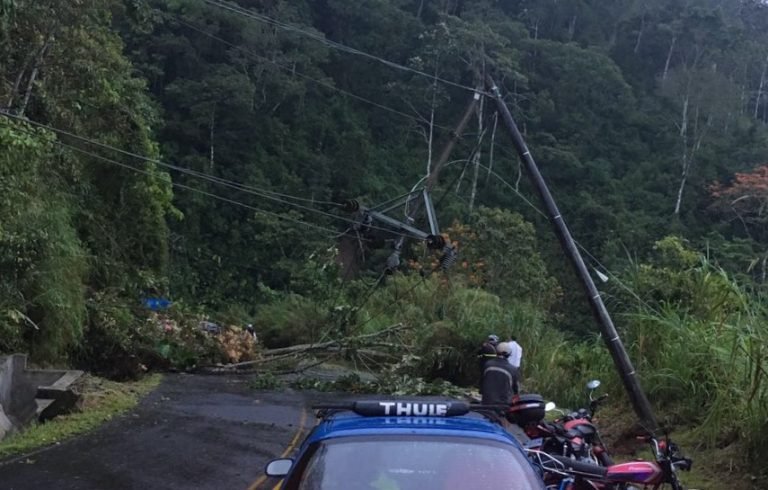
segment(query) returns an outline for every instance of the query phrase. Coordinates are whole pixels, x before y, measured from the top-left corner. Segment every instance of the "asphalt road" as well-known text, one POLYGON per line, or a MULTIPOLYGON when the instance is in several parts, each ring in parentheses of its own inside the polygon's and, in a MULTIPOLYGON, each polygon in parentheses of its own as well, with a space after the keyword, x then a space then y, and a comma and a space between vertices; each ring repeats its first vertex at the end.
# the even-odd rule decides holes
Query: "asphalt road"
POLYGON ((192 489, 241 490, 271 487, 260 478, 265 464, 272 458, 278 457, 300 441, 304 429, 313 422, 305 409, 304 394, 292 392, 259 392, 248 389, 246 377, 168 375, 158 389, 140 403, 135 410, 86 435, 26 456, 0 462, 0 490, 35 490, 50 489, 65 490, 192 489))

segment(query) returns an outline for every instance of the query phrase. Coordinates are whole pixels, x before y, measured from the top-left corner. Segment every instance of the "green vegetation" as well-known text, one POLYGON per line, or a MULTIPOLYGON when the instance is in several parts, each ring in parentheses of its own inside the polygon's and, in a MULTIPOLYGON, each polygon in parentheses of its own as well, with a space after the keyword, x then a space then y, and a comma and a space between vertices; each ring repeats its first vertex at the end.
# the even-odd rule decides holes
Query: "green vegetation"
MULTIPOLYGON (((197 321, 207 316, 228 324, 252 323, 267 349, 377 332, 400 322, 409 327, 397 337, 397 374, 432 382, 474 383, 478 377, 473 351, 486 333, 516 334, 524 347, 526 385, 568 406, 581 401, 583 381, 600 376, 617 399, 622 391, 577 282, 544 218, 524 200, 534 197, 490 101, 485 99, 441 174, 434 195, 442 227, 459 246, 460 259, 447 275, 434 272, 438 257, 413 240, 406 242, 401 270, 390 277, 381 275, 394 237, 373 232, 354 246, 363 258, 357 274, 341 279, 336 237, 351 225, 337 204, 351 197, 369 206, 405 193, 422 178, 462 113, 483 73, 495 76, 591 267, 610 277, 600 287, 656 408, 667 424, 690 427, 691 437, 713 451, 728 448, 760 462, 767 428, 765 291, 768 263, 765 211, 768 200, 768 7, 759 0, 541 0, 237 1, 218 6, 199 0, 95 0, 91 2, 0 0, 0 352, 27 350, 38 363, 71 363, 114 377, 131 377, 144 365, 188 367, 222 360, 212 340, 199 332, 197 321), (178 329, 165 332, 141 305, 143 297, 170 297, 178 329), (405 71, 338 48, 337 42, 408 67, 405 71), (458 83, 454 86, 419 75, 417 71, 458 83), (283 30, 263 16, 297 27, 283 30)), ((373 363, 364 350, 393 346, 360 345, 349 361, 373 363)), ((746 459, 735 457, 734 472, 746 459)))
MULTIPOLYGON (((0 346, 3 351, 25 349, 39 362, 59 361, 91 347, 105 337, 111 343, 112 325, 132 315, 127 306, 138 303, 137 293, 167 284, 167 218, 172 210, 169 177, 148 165, 139 173, 98 163, 96 146, 73 146, 74 140, 4 116, 0 122, 0 186, 3 196, 0 211, 0 346), (115 302, 120 304, 115 317, 105 311, 115 302)), ((1 75, 0 108, 18 118, 25 117, 152 157, 159 155, 151 133, 157 114, 145 89, 145 84, 123 53, 123 43, 112 25, 111 8, 118 2, 101 1, 84 4, 52 1, 13 1, 0 30, 1 75)))
POLYGON ((383 376, 375 381, 362 381, 358 375, 347 375, 332 381, 327 381, 308 379, 301 379, 291 384, 294 388, 329 392, 371 394, 385 394, 399 396, 446 396, 461 397, 467 392, 446 381, 438 381, 428 382, 421 378, 409 376, 383 376))
POLYGON ((62 442, 67 439, 94 429, 106 422, 136 406, 140 399, 159 385, 162 376, 155 374, 144 378, 137 382, 118 383, 90 376, 79 382, 78 390, 82 398, 77 412, 59 417, 47 423, 35 425, 9 437, 0 442, 0 458, 30 452, 43 447, 62 442))

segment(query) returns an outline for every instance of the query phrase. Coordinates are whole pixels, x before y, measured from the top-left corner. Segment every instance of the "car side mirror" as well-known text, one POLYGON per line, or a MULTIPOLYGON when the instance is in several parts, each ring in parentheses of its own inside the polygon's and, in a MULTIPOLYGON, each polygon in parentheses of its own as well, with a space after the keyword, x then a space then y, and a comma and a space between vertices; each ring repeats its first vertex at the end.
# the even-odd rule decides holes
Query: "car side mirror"
POLYGON ((286 476, 289 472, 293 465, 293 460, 286 458, 284 459, 279 459, 273 460, 267 464, 265 470, 265 474, 270 477, 282 477, 286 476))

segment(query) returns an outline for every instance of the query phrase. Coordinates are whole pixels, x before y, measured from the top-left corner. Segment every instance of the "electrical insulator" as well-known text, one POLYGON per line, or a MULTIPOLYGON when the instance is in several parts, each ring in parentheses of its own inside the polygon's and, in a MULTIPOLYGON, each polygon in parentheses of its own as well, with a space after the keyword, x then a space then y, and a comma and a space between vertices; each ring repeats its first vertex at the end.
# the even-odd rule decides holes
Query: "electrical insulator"
POLYGON ((441 235, 428 235, 425 241, 428 248, 432 250, 438 250, 442 249, 446 246, 446 242, 445 238, 441 235))
POLYGON ((443 253, 439 259, 439 263, 442 270, 445 271, 455 264, 458 259, 458 253, 455 247, 451 245, 446 245, 443 250, 443 253))
POLYGON ((400 264, 400 253, 397 249, 386 259, 386 266, 385 273, 388 275, 392 275, 399 268, 400 264))
POLYGON ((364 234, 368 232, 373 222, 373 218, 368 214, 364 213, 357 222, 353 224, 352 228, 362 234, 364 234))
POLYGON ((359 211, 360 207, 359 201, 355 199, 350 199, 343 202, 343 210, 347 212, 352 213, 359 211))

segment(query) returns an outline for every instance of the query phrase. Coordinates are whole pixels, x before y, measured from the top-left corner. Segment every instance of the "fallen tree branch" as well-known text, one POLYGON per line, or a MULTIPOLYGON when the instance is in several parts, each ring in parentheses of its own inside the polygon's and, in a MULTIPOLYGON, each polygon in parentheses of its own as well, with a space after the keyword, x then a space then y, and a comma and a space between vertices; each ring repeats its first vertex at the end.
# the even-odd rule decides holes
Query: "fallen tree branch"
MULTIPOLYGON (((308 354, 315 351, 341 351, 347 349, 347 345, 357 342, 367 340, 383 337, 392 333, 408 329, 409 327, 401 322, 379 331, 320 343, 304 344, 264 351, 264 357, 251 361, 247 361, 225 365, 220 367, 230 369, 237 369, 242 367, 258 365, 292 357, 303 354, 308 354)), ((366 354, 382 357, 391 355, 381 352, 368 349, 366 354)))
POLYGON ((333 346, 342 345, 363 340, 382 337, 395 332, 409 328, 401 322, 390 327, 376 332, 323 342, 319 343, 301 344, 283 348, 272 349, 264 351, 264 356, 269 356, 280 355, 288 353, 303 352, 308 352, 314 350, 323 350, 333 346))
POLYGON ((288 370, 278 371, 276 375, 294 374, 298 374, 303 373, 308 370, 323 364, 334 357, 334 355, 330 355, 307 365, 298 367, 288 370))

